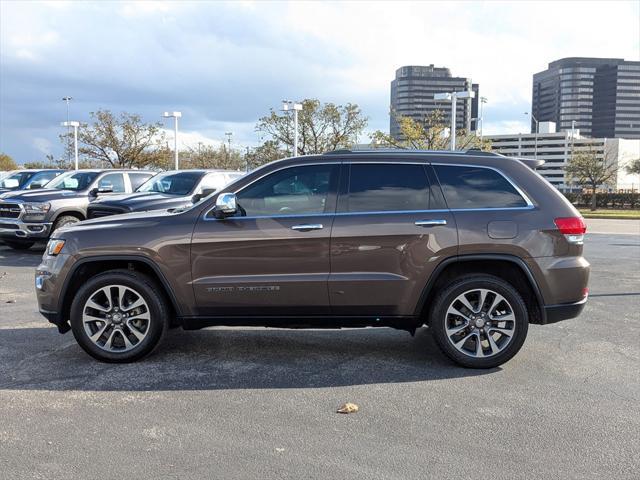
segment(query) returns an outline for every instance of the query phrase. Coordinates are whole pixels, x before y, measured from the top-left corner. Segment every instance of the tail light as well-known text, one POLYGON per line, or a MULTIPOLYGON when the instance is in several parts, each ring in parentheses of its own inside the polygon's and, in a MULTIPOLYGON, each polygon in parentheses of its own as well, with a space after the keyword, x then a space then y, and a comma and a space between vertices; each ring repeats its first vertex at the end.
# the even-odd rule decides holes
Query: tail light
POLYGON ((583 244, 584 239, 584 235, 586 232, 586 225, 583 218, 581 217, 570 217, 556 218, 554 222, 560 232, 565 235, 565 237, 569 243, 576 244, 583 244))

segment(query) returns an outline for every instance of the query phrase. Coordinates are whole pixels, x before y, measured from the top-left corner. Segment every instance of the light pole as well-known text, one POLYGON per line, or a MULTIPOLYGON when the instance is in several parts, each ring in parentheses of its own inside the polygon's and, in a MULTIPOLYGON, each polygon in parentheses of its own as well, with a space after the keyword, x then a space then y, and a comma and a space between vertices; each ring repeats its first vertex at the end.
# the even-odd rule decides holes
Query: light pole
POLYGON ((480 103, 480 110, 479 114, 480 124, 479 132, 480 136, 481 143, 482 143, 483 137, 483 104, 487 103, 487 98, 483 96, 479 97, 480 103))
POLYGON ((179 169, 178 141, 178 119, 182 116, 181 112, 164 112, 162 116, 165 118, 174 118, 174 138, 175 170, 179 169))
POLYGON ((293 151, 293 155, 294 157, 298 155, 298 111, 302 111, 302 104, 286 100, 283 100, 283 111, 287 112, 291 109, 294 113, 294 128, 293 151))
POLYGON ((228 146, 227 151, 227 161, 228 163, 230 159, 231 145, 231 141, 233 133, 234 132, 225 132, 225 136, 227 137, 228 146))
POLYGON ((531 113, 527 112, 524 112, 525 115, 530 115, 532 121, 535 122, 535 126, 534 147, 534 157, 537 157, 537 143, 539 128, 539 123, 535 116, 531 113))
MULTIPOLYGON (((61 99, 66 103, 66 120, 67 124, 69 122, 70 102, 70 101, 74 98, 70 96, 66 96, 61 99)), ((67 127, 67 141, 68 161, 70 161, 70 151, 69 147, 70 143, 70 129, 71 128, 67 127)))
POLYGON ((434 95, 434 100, 451 101, 451 117, 450 146, 450 150, 455 150, 456 146, 456 115, 457 99, 470 99, 475 97, 475 92, 471 91, 462 91, 456 92, 439 93, 434 95))
POLYGON ((78 128, 80 125, 80 123, 76 121, 67 121, 61 123, 61 126, 67 127, 67 130, 72 127, 74 131, 74 150, 75 166, 75 170, 78 170, 79 166, 78 155, 78 128))

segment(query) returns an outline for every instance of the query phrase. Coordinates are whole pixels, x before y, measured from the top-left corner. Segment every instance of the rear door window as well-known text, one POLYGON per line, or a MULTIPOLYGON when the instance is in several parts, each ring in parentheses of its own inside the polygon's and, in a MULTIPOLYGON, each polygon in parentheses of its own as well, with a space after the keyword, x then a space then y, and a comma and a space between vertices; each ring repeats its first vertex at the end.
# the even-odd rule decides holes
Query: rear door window
POLYGON ((104 176, 99 180, 98 184, 98 188, 101 189, 110 190, 114 193, 124 193, 125 191, 124 175, 121 173, 112 173, 104 176))
POLYGON ((424 166, 419 164, 397 164, 393 163, 381 164, 351 164, 347 199, 345 207, 348 212, 408 211, 425 210, 430 209, 430 189, 424 166))
POLYGON ((465 166, 433 165, 449 208, 456 209, 501 208, 507 208, 526 207, 527 203, 522 196, 506 178, 495 170, 479 167, 465 166))

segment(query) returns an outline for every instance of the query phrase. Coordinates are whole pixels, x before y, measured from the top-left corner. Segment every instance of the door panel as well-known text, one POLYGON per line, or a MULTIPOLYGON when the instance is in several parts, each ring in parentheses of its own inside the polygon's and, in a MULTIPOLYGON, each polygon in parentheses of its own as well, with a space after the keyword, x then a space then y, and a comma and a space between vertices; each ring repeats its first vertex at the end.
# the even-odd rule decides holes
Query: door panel
POLYGON ((329 313, 328 278, 330 267, 330 237, 335 211, 339 164, 292 166, 271 173, 236 192, 239 214, 222 220, 207 215, 196 224, 192 242, 192 271, 194 292, 199 313, 208 316, 222 315, 255 316, 284 315, 325 315, 329 313))
POLYGON ((194 232, 192 244, 192 265, 194 294, 201 315, 245 315, 249 316, 278 315, 321 315, 330 312, 327 285, 330 265, 329 249, 332 215, 273 218, 262 218, 232 217, 220 220, 199 220, 194 232), (323 225, 321 229, 299 231, 291 227, 309 224, 323 225))
POLYGON ((454 216, 447 211, 348 215, 337 215, 332 232, 331 261, 331 271, 329 286, 332 313, 339 315, 413 315, 417 302, 428 279, 439 262, 446 257, 457 255, 457 234, 454 216), (429 226, 420 226, 415 223, 432 220, 446 221, 446 223, 429 226))
POLYGON ((384 315, 405 316, 414 314, 420 296, 432 272, 441 260, 457 253, 457 234, 455 218, 444 206, 439 187, 431 188, 430 173, 424 165, 393 163, 388 164, 359 162, 345 167, 347 180, 341 185, 339 206, 332 232, 331 255, 331 274, 329 278, 329 293, 333 315, 384 315))

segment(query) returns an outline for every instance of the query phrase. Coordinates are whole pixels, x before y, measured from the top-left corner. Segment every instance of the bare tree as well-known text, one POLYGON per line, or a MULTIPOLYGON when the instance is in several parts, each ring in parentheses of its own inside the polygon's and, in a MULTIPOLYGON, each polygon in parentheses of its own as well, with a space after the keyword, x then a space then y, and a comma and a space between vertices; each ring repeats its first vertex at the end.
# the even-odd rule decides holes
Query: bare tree
POLYGON ((592 194, 591 201, 591 211, 596 210, 597 206, 596 190, 611 180, 616 178, 618 170, 615 160, 615 153, 610 149, 605 148, 602 158, 599 158, 598 152, 591 146, 587 149, 573 152, 565 170, 566 179, 567 183, 575 183, 584 188, 585 187, 591 189, 592 194))
MULTIPOLYGON (((79 128, 78 139, 80 144, 79 153, 90 162, 105 163, 115 168, 144 167, 162 161, 157 156, 163 156, 164 134, 161 129, 161 123, 144 123, 140 115, 123 112, 117 117, 108 110, 99 110, 90 114, 94 123, 84 124, 79 128)), ((67 135, 62 135, 60 139, 65 140, 67 135)))

